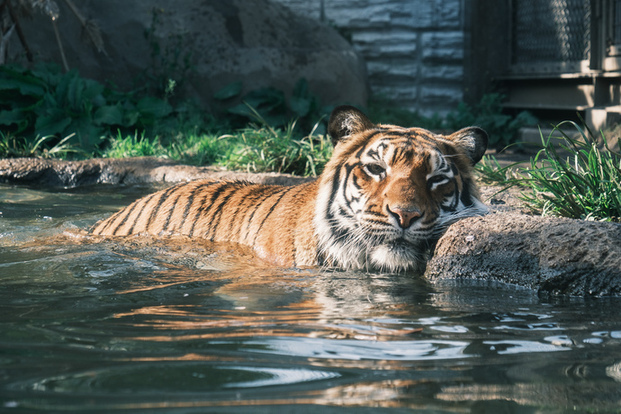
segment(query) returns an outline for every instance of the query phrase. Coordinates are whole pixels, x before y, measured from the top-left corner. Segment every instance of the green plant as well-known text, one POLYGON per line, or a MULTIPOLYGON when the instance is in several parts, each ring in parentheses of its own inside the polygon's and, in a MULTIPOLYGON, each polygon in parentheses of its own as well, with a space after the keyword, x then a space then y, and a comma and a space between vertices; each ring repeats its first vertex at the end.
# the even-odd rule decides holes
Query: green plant
POLYGON ((67 142, 73 137, 73 134, 67 136, 53 145, 45 145, 47 141, 56 138, 52 136, 40 137, 33 141, 30 141, 14 136, 9 133, 4 133, 0 132, 0 157, 31 157, 54 158, 63 158, 70 154, 80 153, 82 151, 67 142))
POLYGON ((463 102, 459 104, 457 110, 448 114, 443 124, 445 129, 452 130, 457 130, 469 125, 473 125, 481 127, 488 133, 489 138, 488 147, 500 150, 516 142, 518 130, 525 125, 534 125, 537 121, 529 112, 523 111, 514 116, 503 113, 503 108, 502 104, 504 97, 502 94, 492 93, 483 96, 480 102, 475 105, 468 105, 463 102))
POLYGON ((284 92, 272 87, 261 88, 253 90, 243 95, 243 83, 238 81, 227 85, 215 93, 213 97, 226 107, 226 114, 238 118, 231 121, 238 126, 244 126, 249 122, 256 122, 259 114, 262 123, 279 128, 284 128, 295 119, 299 129, 306 132, 317 129, 317 120, 326 115, 329 109, 322 107, 318 98, 310 92, 307 80, 302 78, 297 81, 289 98, 287 99, 284 92), (240 101, 241 102, 227 106, 227 102, 240 101))
POLYGON ((78 147, 88 153, 95 151, 111 131, 121 128, 128 130, 141 130, 153 128, 157 124, 174 113, 172 107, 163 100, 147 96, 141 97, 133 93, 124 93, 106 87, 96 81, 81 78, 76 70, 64 74, 57 67, 49 65, 38 65, 32 70, 3 64, 0 68, 0 125, 7 132, 15 136, 23 136, 26 141, 35 141, 40 136, 46 137, 46 144, 53 146, 63 137, 72 136, 67 143, 78 147))
POLYGON ((518 162, 509 164, 503 167, 493 155, 484 155, 481 160, 474 167, 478 174, 481 181, 488 184, 501 184, 509 187, 517 184, 516 180, 518 176, 516 167, 522 163, 518 162))
POLYGON ((603 149, 601 148, 591 132, 570 121, 566 121, 556 126, 555 130, 546 138, 541 134, 543 147, 531 161, 530 168, 523 170, 521 182, 530 190, 521 194, 523 199, 535 212, 566 217, 598 220, 618 221, 621 216, 621 155, 611 150, 608 146, 606 138, 602 132, 603 149), (579 139, 569 137, 560 127, 572 125, 579 133, 579 139), (554 132, 561 132, 562 138, 553 137, 554 132))
POLYGON ((295 131, 296 124, 292 123, 285 129, 275 128, 268 125, 260 126, 252 125, 229 134, 199 134, 179 135, 164 145, 158 138, 147 139, 144 134, 124 136, 120 133, 110 139, 108 147, 100 153, 102 157, 119 158, 138 156, 157 156, 181 161, 185 163, 197 165, 214 164, 234 170, 243 170, 251 172, 269 172, 273 171, 306 176, 319 174, 330 156, 332 148, 329 138, 325 135, 317 134, 313 131, 302 138, 297 138, 295 131))
POLYGON ((305 176, 310 175, 316 176, 320 173, 331 154, 332 148, 329 138, 325 135, 315 135, 316 128, 300 139, 295 138, 294 131, 296 126, 295 122, 288 125, 286 129, 281 129, 270 126, 260 114, 249 106, 255 117, 263 124, 262 128, 254 125, 241 131, 238 137, 237 145, 232 145, 231 149, 226 158, 221 161, 221 165, 231 169, 243 169, 254 172, 260 172, 273 171, 305 176))
POLYGON ((168 152, 160 143, 157 138, 151 139, 145 138, 144 131, 140 135, 136 132, 125 137, 118 131, 116 138, 110 139, 110 143, 108 147, 101 155, 106 158, 122 158, 148 156, 166 157, 168 152))

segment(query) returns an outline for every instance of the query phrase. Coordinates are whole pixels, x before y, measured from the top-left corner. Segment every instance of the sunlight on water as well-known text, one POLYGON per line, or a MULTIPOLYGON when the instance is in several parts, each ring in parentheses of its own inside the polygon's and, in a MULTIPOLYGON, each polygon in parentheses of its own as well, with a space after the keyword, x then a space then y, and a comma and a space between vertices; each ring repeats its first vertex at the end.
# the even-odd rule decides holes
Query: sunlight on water
POLYGON ((621 399, 621 321, 618 299, 539 298, 535 294, 506 287, 473 285, 430 287, 420 275, 350 272, 316 269, 279 269, 265 266, 248 251, 232 245, 218 245, 184 239, 129 238, 122 240, 93 239, 83 230, 150 189, 110 188, 48 191, 0 186, 0 392, 0 412, 75 412, 247 412, 262 407, 267 411, 335 412, 343 409, 418 410, 429 412, 548 412, 616 410, 621 399))

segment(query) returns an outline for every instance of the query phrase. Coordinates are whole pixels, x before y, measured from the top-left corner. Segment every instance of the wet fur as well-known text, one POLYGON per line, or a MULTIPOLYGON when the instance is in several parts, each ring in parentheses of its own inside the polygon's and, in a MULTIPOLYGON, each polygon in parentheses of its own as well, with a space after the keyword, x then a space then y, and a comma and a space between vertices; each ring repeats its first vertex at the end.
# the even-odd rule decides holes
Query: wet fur
POLYGON ((124 236, 143 233, 160 236, 183 235, 219 242, 234 242, 252 247, 259 256, 281 266, 304 266, 325 265, 346 268, 369 268, 393 271, 417 268, 424 264, 429 250, 450 224, 464 217, 484 214, 488 210, 480 201, 472 176, 472 167, 481 157, 487 145, 487 135, 479 128, 467 128, 449 136, 437 135, 423 129, 374 124, 356 108, 344 106, 334 110, 329 121, 329 131, 335 146, 333 156, 317 181, 290 187, 234 182, 197 181, 177 185, 142 198, 107 219, 95 224, 92 234, 107 236, 124 236))

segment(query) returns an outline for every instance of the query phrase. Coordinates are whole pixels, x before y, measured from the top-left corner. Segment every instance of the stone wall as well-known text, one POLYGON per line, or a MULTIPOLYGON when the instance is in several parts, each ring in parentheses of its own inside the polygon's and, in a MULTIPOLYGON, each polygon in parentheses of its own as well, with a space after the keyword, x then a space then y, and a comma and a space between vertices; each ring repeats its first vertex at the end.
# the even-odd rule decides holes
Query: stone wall
POLYGON ((274 0, 287 6, 297 13, 326 21, 333 25, 350 40, 354 47, 366 60, 368 76, 372 93, 395 101, 404 107, 418 111, 423 115, 444 114, 455 107, 464 97, 464 76, 466 33, 464 22, 466 0, 274 0))

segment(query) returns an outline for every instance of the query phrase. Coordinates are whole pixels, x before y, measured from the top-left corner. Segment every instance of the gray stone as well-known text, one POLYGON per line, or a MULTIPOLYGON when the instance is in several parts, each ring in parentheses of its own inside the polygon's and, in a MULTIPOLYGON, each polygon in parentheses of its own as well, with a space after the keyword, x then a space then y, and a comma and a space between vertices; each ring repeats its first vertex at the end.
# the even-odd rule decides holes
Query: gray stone
POLYGON ((536 216, 514 213, 497 213, 481 217, 466 219, 452 225, 437 245, 434 256, 428 264, 426 278, 435 283, 474 281, 489 283, 496 282, 526 288, 542 293, 557 295, 592 296, 621 295, 621 224, 536 216))
POLYGON ((89 185, 103 184, 122 185, 164 183, 172 183, 202 179, 225 180, 241 179, 248 181, 266 184, 291 185, 307 181, 308 178, 296 177, 284 174, 270 173, 250 173, 232 172, 214 167, 198 167, 183 165, 179 165, 172 161, 151 157, 142 157, 123 159, 95 159, 79 161, 65 161, 50 159, 26 158, 0 159, 0 183, 43 186, 48 187, 64 187, 68 188, 89 185))
POLYGON ((463 45, 464 39, 462 32, 432 32, 421 35, 422 47, 422 57, 425 62, 440 62, 458 64, 462 62, 464 55, 463 45))
MULTIPOLYGON (((114 0, 87 0, 76 3, 82 13, 100 26, 107 54, 98 52, 90 45, 80 40, 81 27, 64 2, 57 2, 60 7, 59 28, 69 67, 78 69, 83 76, 103 81, 109 81, 125 88, 145 86, 147 69, 161 65, 161 74, 176 80, 179 85, 177 92, 179 97, 193 97, 205 104, 213 103, 212 94, 233 81, 243 80, 245 91, 272 86, 289 93, 300 78, 307 78, 312 93, 320 97, 324 104, 350 103, 364 106, 367 95, 365 64, 351 46, 332 28, 316 21, 293 13, 288 9, 268 0, 187 0, 181 3, 171 0, 136 1, 114 0), (160 46, 159 53, 143 35, 148 30, 153 30, 153 38, 160 46), (160 54, 157 62, 152 57, 154 51, 160 54), (153 25, 154 10, 159 21, 153 25), (189 57, 188 68, 183 60, 189 57)), ((61 61, 51 22, 47 17, 37 12, 32 20, 24 19, 22 23, 26 38, 35 55, 35 61, 61 61)), ((14 38, 12 53, 21 52, 21 47, 14 38)))

